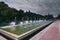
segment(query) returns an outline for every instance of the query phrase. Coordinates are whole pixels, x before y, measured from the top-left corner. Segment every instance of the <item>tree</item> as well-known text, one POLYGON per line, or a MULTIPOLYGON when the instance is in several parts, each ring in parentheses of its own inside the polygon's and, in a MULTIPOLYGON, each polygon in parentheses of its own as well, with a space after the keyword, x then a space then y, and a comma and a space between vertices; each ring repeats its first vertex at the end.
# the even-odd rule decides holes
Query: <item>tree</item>
POLYGON ((45 19, 48 20, 52 20, 54 18, 53 15, 49 14, 47 15, 45 15, 45 19))
POLYGON ((58 19, 60 20, 60 14, 55 18, 58 19))
MULTIPOLYGON (((0 23, 8 22, 8 23, 12 21, 14 21, 14 20, 16 16, 16 22, 28 20, 35 20, 44 19, 48 20, 53 19, 53 15, 50 14, 45 16, 31 12, 32 11, 28 11, 24 12, 25 11, 21 9, 19 10, 14 9, 16 8, 11 8, 6 4, 4 2, 0 2, 0 23)), ((56 18, 60 18, 60 14, 59 16, 56 18)))
POLYGON ((17 13, 16 16, 18 21, 22 21, 24 16, 24 10, 20 9, 17 13))

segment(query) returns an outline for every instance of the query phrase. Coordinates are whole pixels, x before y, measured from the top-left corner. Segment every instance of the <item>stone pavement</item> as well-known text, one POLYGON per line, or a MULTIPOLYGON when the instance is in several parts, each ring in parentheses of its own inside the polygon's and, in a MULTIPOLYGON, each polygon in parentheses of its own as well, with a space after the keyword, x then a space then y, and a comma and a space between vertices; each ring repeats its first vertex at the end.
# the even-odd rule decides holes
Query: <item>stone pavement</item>
POLYGON ((43 30, 30 39, 31 40, 60 40, 60 21, 56 21, 43 30))
POLYGON ((7 40, 7 39, 0 35, 0 40, 7 40))

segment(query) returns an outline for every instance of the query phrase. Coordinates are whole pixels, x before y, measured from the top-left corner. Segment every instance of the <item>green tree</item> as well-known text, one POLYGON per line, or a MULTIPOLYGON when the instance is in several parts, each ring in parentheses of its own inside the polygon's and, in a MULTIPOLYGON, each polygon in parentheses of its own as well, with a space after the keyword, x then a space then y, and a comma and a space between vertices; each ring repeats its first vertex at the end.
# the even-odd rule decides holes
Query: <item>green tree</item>
POLYGON ((60 14, 55 18, 58 19, 60 20, 60 14))
POLYGON ((49 14, 47 15, 45 15, 45 19, 47 20, 51 20, 54 19, 53 15, 49 14))

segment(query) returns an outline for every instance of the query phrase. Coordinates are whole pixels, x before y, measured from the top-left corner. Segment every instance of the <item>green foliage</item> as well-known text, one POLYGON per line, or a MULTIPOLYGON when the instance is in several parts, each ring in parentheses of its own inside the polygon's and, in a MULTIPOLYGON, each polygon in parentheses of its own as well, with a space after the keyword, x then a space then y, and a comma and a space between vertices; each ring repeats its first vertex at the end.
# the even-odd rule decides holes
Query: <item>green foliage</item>
POLYGON ((0 9, 4 9, 8 8, 8 5, 3 2, 0 2, 0 9))
POLYGON ((60 20, 60 15, 59 15, 55 18, 58 19, 60 20))
POLYGON ((0 22, 3 22, 1 23, 5 22, 10 23, 8 22, 14 21, 14 20, 16 16, 16 22, 28 20, 34 20, 45 19, 45 18, 48 19, 52 19, 54 17, 51 15, 46 15, 45 17, 39 14, 34 13, 30 11, 26 12, 23 12, 25 11, 21 9, 19 10, 14 9, 16 8, 11 8, 6 4, 4 2, 0 2, 0 22))
POLYGON ((54 19, 53 15, 49 14, 47 15, 45 15, 45 19, 47 20, 51 20, 54 19))

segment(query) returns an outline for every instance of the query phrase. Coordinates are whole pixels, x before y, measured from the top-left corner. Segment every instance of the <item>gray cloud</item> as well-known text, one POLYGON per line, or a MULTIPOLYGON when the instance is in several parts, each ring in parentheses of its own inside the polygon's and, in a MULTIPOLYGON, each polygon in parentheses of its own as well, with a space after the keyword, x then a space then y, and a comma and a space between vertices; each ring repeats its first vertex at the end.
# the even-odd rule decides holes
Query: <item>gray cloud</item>
POLYGON ((0 0, 0 1, 4 1, 6 3, 11 7, 13 7, 17 9, 24 9, 25 11, 28 10, 32 10, 30 11, 38 13, 44 15, 45 15, 49 13, 55 15, 53 16, 58 16, 56 15, 60 14, 60 0, 0 0))

